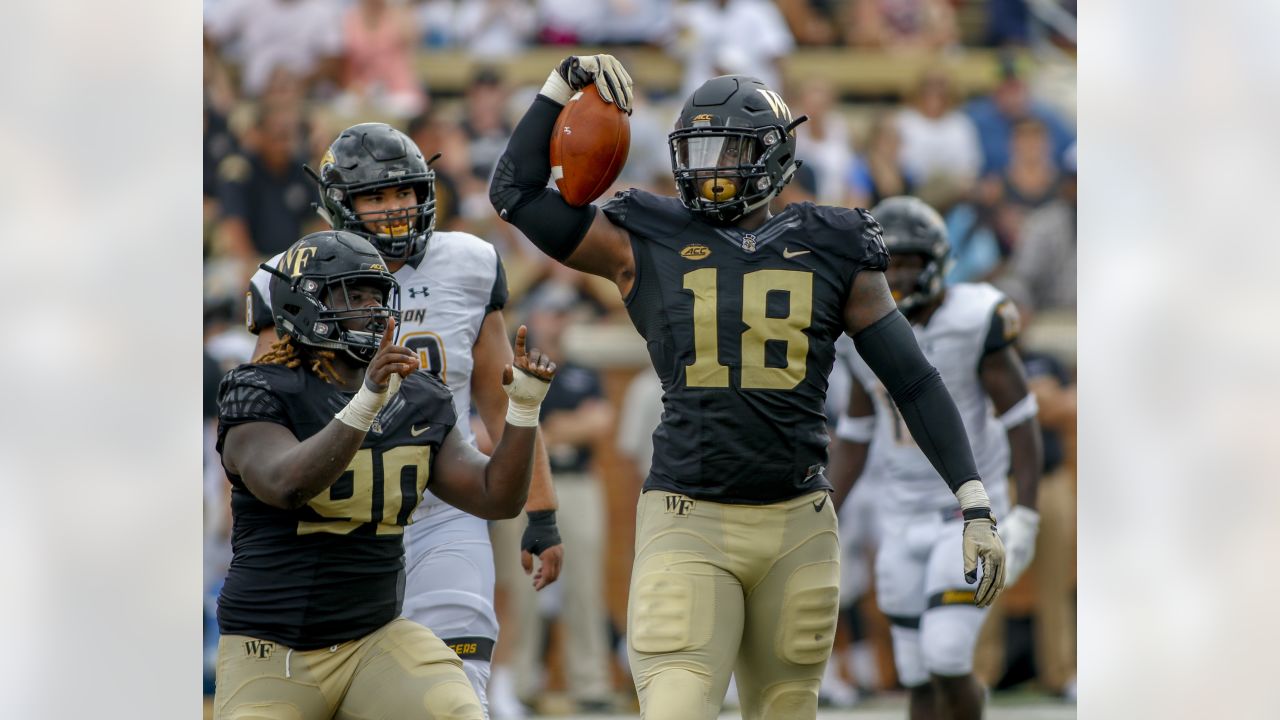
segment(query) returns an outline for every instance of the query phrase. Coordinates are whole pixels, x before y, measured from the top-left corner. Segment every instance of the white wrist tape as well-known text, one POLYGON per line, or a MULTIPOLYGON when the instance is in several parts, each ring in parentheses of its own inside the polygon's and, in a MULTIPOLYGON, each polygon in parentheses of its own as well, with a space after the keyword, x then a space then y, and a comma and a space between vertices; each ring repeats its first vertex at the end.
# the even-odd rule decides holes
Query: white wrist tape
POLYGON ((358 392, 346 406, 336 414, 335 418, 353 428, 367 432, 376 416, 392 394, 389 388, 380 393, 376 393, 362 383, 358 392))
POLYGON ((964 483, 956 492, 956 496, 963 511, 974 508, 991 508, 991 504, 984 486, 980 480, 971 480, 964 483))
POLYGON ((557 70, 553 69, 547 79, 539 93, 544 96, 562 106, 566 105, 571 98, 574 92, 557 70))
POLYGON ((875 415, 854 417, 842 414, 838 421, 835 433, 837 438, 851 442, 862 443, 868 443, 873 439, 875 426, 875 415))
POLYGON ((1035 417, 1038 412, 1038 405, 1034 393, 1029 393, 998 418, 1002 426, 1007 430, 1035 417))
POLYGON ((551 384, 517 368, 513 372, 513 381, 509 384, 504 384, 503 388, 510 398, 505 422, 514 426, 529 427, 538 425, 541 403, 551 384))

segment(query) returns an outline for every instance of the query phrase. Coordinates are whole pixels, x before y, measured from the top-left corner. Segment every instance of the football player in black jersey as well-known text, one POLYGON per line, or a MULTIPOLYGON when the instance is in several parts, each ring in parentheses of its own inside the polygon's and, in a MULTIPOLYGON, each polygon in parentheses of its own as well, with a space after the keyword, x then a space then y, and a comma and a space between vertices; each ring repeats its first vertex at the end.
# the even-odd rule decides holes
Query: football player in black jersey
POLYGON ((380 717, 483 718, 483 711, 455 653, 423 626, 399 617, 404 587, 403 528, 426 488, 465 511, 491 520, 516 516, 528 494, 539 407, 556 367, 537 350, 525 352, 525 328, 518 330, 514 363, 503 368, 503 386, 510 397, 505 433, 489 459, 460 438, 451 393, 435 376, 418 372, 418 352, 393 344, 399 286, 370 242, 347 231, 310 234, 292 245, 272 272, 272 311, 280 340, 256 362, 235 368, 221 383, 217 449, 232 485, 233 557, 219 600, 220 637, 214 708, 216 718, 291 718, 380 717))
POLYGON ((936 370, 925 360, 885 281, 887 255, 878 225, 866 211, 799 203, 771 217, 769 203, 796 171, 794 129, 799 123, 780 96, 755 78, 731 74, 707 81, 688 98, 668 139, 678 198, 630 190, 601 207, 571 207, 548 185, 550 139, 557 116, 575 92, 593 82, 603 98, 629 111, 632 93, 630 76, 612 55, 569 56, 553 71, 514 133, 490 183, 490 199, 500 216, 515 225, 544 252, 565 265, 615 281, 664 386, 664 414, 654 438, 654 457, 639 505, 628 622, 629 657, 645 718, 668 720, 715 718, 731 673, 735 673, 745 718, 815 718, 820 680, 831 649, 838 614, 838 525, 825 472, 827 441, 824 399, 837 336, 845 331, 892 395, 912 433, 964 508, 963 561, 969 583, 978 580, 974 603, 987 606, 1003 586, 1004 549, 958 413, 936 370))

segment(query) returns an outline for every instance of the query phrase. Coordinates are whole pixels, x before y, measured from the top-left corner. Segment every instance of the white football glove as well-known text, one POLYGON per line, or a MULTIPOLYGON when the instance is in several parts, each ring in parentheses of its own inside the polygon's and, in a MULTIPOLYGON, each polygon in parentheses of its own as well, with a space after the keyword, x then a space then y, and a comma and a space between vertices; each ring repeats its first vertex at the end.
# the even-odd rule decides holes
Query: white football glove
POLYGON ((975 606, 988 608, 1005 586, 1006 551, 996 528, 995 519, 990 510, 990 501, 980 480, 970 480, 960 487, 956 493, 965 515, 963 531, 963 553, 965 580, 970 583, 979 582, 975 591, 975 606), (979 560, 982 565, 982 576, 978 581, 978 570, 979 560))
POLYGON ((1014 585, 1033 560, 1040 519, 1038 512, 1026 506, 1018 505, 1013 508, 1002 524, 1003 536, 1006 540, 1007 560, 1006 581, 1007 585, 1014 585))
POLYGON ((614 56, 607 54, 586 56, 570 56, 560 63, 548 78, 540 93, 561 105, 567 104, 574 93, 593 83, 602 99, 615 105, 628 114, 632 113, 633 87, 632 78, 623 66, 614 56))

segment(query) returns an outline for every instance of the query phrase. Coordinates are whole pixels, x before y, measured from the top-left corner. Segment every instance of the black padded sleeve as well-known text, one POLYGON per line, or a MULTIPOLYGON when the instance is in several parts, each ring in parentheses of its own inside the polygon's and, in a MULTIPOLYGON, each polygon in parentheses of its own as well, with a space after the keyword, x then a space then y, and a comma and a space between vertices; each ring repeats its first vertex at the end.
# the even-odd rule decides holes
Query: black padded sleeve
POLYGON ((895 310, 853 337, 857 351, 880 380, 894 400, 913 438, 954 493, 965 482, 980 478, 965 429, 957 408, 938 372, 923 355, 908 322, 899 311, 895 310))
POLYGON ((485 315, 496 310, 502 310, 508 301, 509 295, 504 266, 498 254, 496 262, 496 273, 494 282, 489 300, 485 308, 485 315))
POLYGON ((500 217, 516 226, 542 251, 557 261, 562 261, 571 255, 587 232, 595 216, 595 206, 574 207, 569 205, 558 192, 547 187, 550 176, 550 141, 561 106, 539 94, 530 109, 517 125, 497 166, 490 187, 490 201, 500 217))

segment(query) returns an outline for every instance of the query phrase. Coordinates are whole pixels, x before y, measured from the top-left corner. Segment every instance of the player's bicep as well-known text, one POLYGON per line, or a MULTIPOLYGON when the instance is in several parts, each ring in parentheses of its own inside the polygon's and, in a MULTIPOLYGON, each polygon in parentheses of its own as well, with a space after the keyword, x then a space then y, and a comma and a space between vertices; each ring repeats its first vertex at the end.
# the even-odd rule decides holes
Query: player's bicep
POLYGON ((451 505, 468 513, 484 518, 486 505, 485 472, 489 458, 474 448, 462 438, 462 434, 455 425, 445 437, 433 466, 428 488, 438 497, 451 505))
POLYGON ((1011 344, 1001 349, 987 354, 980 362, 979 374, 982 385, 993 403, 997 415, 1001 415, 1025 398, 1029 392, 1025 371, 1019 356, 1011 344))
POLYGON ((272 422, 249 422, 232 427, 227 431, 223 445, 222 456, 223 463, 227 470, 240 476, 254 496, 264 499, 273 495, 270 480, 277 475, 275 466, 278 460, 299 444, 298 440, 288 428, 272 422))
POLYGON ((635 263, 628 232, 611 221, 604 212, 597 212, 587 232, 578 246, 564 261, 567 266, 581 271, 600 276, 615 282, 625 296, 629 290, 634 277, 635 263))
POLYGON ((856 274, 844 309, 846 332, 851 336, 875 323, 897 309, 883 272, 877 270, 863 269, 856 274))

